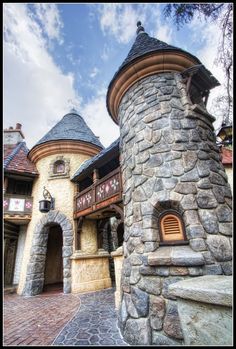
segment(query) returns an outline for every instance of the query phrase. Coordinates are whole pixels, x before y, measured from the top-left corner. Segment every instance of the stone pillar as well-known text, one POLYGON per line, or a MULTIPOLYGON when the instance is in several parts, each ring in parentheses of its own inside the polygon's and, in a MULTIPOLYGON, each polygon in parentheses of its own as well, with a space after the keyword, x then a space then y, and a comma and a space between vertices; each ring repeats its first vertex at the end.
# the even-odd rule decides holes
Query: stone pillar
POLYGON ((205 274, 224 274, 228 275, 232 274, 231 263, 232 257, 231 242, 232 228, 231 201, 232 195, 216 144, 212 123, 213 117, 207 112, 202 103, 193 105, 187 94, 186 85, 180 73, 164 72, 145 77, 133 84, 122 97, 119 105, 118 114, 120 134, 121 168, 123 177, 124 211, 124 262, 122 274, 122 300, 119 316, 119 323, 125 339, 131 344, 152 344, 163 345, 182 344, 183 335, 177 311, 176 298, 168 294, 168 285, 182 279, 205 274), (158 225, 158 217, 166 209, 176 209, 182 217, 186 231, 188 246, 176 246, 168 247, 160 246, 160 237, 158 225))

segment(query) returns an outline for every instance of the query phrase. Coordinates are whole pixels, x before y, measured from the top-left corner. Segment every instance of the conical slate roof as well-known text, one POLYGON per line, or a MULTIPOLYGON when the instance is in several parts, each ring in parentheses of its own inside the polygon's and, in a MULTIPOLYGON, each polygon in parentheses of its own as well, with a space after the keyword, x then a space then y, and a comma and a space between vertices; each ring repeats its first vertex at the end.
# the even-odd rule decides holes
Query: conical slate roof
POLYGON ((111 82, 112 84, 112 82, 122 69, 127 66, 140 57, 147 55, 152 52, 165 51, 180 51, 190 56, 200 64, 201 64, 200 60, 196 57, 188 52, 183 50, 179 48, 168 44, 155 38, 151 37, 145 32, 143 27, 141 26, 141 22, 138 22, 137 25, 138 26, 136 39, 129 52, 126 58, 121 65, 118 70, 115 74, 111 82))
POLYGON ((48 133, 35 144, 35 146, 51 141, 64 140, 70 140, 83 141, 97 146, 103 149, 103 146, 99 140, 88 126, 82 117, 76 112, 72 111, 64 116, 48 133))

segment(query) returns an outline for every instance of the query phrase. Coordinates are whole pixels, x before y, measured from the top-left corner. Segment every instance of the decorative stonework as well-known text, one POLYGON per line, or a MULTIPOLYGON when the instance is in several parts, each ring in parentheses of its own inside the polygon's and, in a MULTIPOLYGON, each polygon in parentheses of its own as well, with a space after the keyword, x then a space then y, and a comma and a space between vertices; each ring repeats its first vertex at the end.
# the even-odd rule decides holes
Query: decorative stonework
POLYGON ((133 344, 183 344, 183 335, 179 320, 175 297, 169 293, 169 285, 188 278, 208 274, 224 274, 229 275, 232 271, 231 267, 232 253, 230 242, 232 216, 230 203, 232 196, 216 144, 212 122, 214 118, 208 113, 203 104, 193 105, 186 91, 186 85, 179 73, 162 73, 141 79, 129 88, 121 100, 119 108, 119 120, 121 135, 120 145, 121 151, 121 167, 123 179, 124 209, 124 260, 121 278, 122 291, 119 315, 119 325, 126 340, 133 344), (162 214, 169 210, 176 210, 182 218, 186 233, 188 246, 161 246, 160 241, 159 220, 162 214), (153 309, 157 308, 158 312, 155 318, 153 309))
POLYGON ((50 224, 54 223, 59 224, 62 230, 63 238, 62 256, 63 260, 63 293, 71 293, 71 262, 70 258, 73 252, 73 234, 72 225, 68 218, 63 214, 55 210, 56 211, 51 211, 42 218, 38 223, 35 228, 30 256, 30 260, 28 264, 25 285, 23 290, 22 295, 27 296, 31 296, 36 295, 42 292, 43 287, 44 283, 44 272, 47 248, 48 233, 50 228, 50 224))
POLYGON ((49 175, 49 179, 66 178, 70 177, 69 176, 70 170, 70 159, 66 158, 63 156, 58 156, 50 162, 49 175), (54 171, 57 164, 59 162, 64 165, 63 171, 61 172, 54 171))

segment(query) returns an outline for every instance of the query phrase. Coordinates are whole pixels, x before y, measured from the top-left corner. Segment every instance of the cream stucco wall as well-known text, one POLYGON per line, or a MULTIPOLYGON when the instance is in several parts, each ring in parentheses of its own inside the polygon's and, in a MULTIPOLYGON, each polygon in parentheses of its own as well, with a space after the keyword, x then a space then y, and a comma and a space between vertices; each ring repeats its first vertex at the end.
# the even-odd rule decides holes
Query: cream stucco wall
POLYGON ((39 206, 38 202, 43 199, 43 187, 46 187, 55 199, 55 210, 58 210, 65 215, 71 221, 74 231, 75 227, 73 217, 75 184, 70 181, 70 178, 62 178, 50 179, 49 174, 51 161, 56 159, 57 156, 64 156, 65 158, 70 160, 70 177, 72 177, 81 164, 91 156, 76 154, 58 152, 58 154, 48 156, 39 160, 36 164, 40 176, 35 181, 32 192, 33 200, 33 208, 31 221, 28 226, 25 244, 24 256, 23 256, 21 272, 17 293, 20 294, 22 293, 25 281, 28 261, 29 263, 30 251, 35 227, 44 214, 39 211, 39 206))
POLYGON ((97 236, 96 221, 92 220, 85 220, 82 227, 81 238, 80 236, 81 242, 81 251, 89 254, 98 252, 97 251, 97 236))
POLYGON ((233 170, 231 166, 229 167, 225 166, 225 170, 228 177, 228 182, 230 185, 232 191, 233 193, 233 170))
POLYGON ((81 256, 72 258, 72 293, 94 291, 99 290, 111 287, 111 280, 109 270, 109 260, 108 256, 101 256, 95 255, 85 256, 81 256))

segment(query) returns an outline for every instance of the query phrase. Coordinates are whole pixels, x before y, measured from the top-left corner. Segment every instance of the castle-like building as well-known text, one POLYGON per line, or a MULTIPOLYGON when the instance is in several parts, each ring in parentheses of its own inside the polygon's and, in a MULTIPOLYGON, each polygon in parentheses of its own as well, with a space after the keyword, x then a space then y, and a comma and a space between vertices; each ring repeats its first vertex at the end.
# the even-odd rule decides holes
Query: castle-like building
POLYGON ((20 124, 4 131, 4 239, 5 287, 14 286, 18 294, 25 296, 37 295, 52 284, 61 285, 64 293, 94 291, 116 286, 115 296, 120 328, 125 339, 132 344, 186 344, 178 313, 176 297, 169 290, 169 286, 179 281, 198 280, 200 276, 217 275, 232 276, 232 193, 216 141, 213 125, 214 117, 207 112, 206 105, 210 90, 220 84, 197 58, 184 50, 167 44, 149 36, 138 21, 137 37, 128 55, 110 82, 107 93, 107 108, 110 115, 120 128, 120 138, 105 149, 81 116, 74 110, 67 114, 29 151, 26 146, 20 124))

